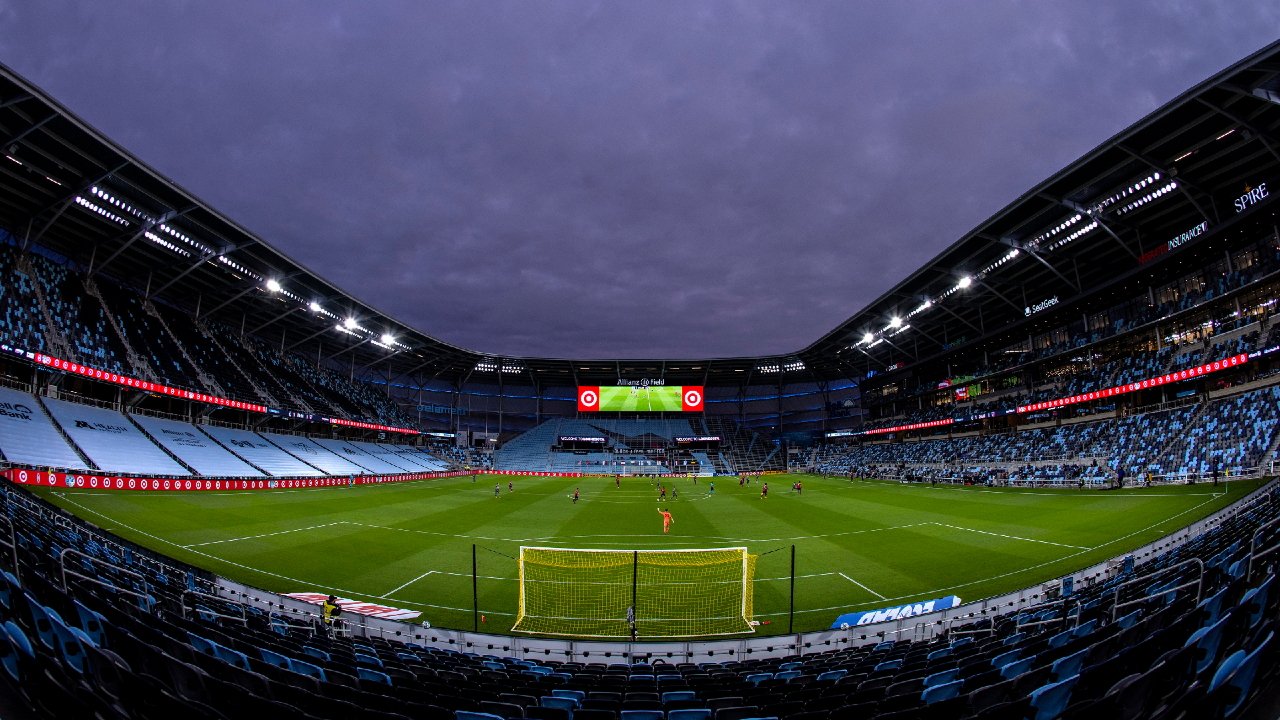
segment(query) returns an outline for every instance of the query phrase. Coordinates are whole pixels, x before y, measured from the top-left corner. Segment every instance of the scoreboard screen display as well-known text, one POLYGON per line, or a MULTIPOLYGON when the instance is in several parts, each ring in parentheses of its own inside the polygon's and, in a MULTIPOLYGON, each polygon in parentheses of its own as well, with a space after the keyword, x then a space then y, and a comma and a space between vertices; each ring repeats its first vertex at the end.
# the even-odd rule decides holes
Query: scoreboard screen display
POLYGON ((578 386, 578 411, 614 411, 631 412, 635 411, 674 412, 703 410, 703 386, 578 386))

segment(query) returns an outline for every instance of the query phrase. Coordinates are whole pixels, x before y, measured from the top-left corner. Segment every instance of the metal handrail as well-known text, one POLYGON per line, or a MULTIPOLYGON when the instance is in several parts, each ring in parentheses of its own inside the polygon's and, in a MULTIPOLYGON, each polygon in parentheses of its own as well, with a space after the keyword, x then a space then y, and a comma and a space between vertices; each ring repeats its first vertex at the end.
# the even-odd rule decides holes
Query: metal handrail
POLYGON ((1033 627, 1061 622, 1066 626, 1067 621, 1072 617, 1069 605, 1074 602, 1077 610, 1076 617, 1078 627, 1080 623, 1080 618, 1083 603, 1077 598, 1064 598, 1053 602, 1043 603, 1020 609, 1015 617, 1015 633, 1026 627, 1033 627), (1064 613, 1062 617, 1048 620, 1023 623, 1020 619, 1029 612, 1036 612, 1060 604, 1064 605, 1064 613))
POLYGON ((1153 595, 1145 595, 1141 598, 1124 603, 1119 603, 1120 590, 1126 586, 1141 582, 1149 582, 1152 578, 1191 564, 1197 565, 1200 572, 1199 578, 1195 581, 1176 586, 1159 592, 1159 596, 1172 592, 1176 592, 1194 585, 1197 587, 1196 604, 1198 605, 1201 600, 1205 570, 1203 561, 1198 558, 1192 558, 1177 564, 1163 568, 1152 573, 1123 582, 1117 585, 1115 589, 1115 599, 1112 606, 1112 622, 1117 618, 1117 609, 1145 602, 1150 599, 1153 595))
POLYGON ((9 527, 9 539, 7 543, 3 540, 0 540, 0 545, 8 545, 11 550, 15 578, 20 578, 20 569, 17 554, 16 531, 13 521, 6 515, 0 514, 0 519, 9 527))
POLYGON ((1254 562, 1256 559, 1267 555, 1279 549, 1280 549, 1280 542, 1260 552, 1257 549, 1257 543, 1259 538, 1263 531, 1273 526, 1280 524, 1280 517, 1278 517, 1256 528, 1251 538, 1248 571, 1246 577, 1246 581, 1251 581, 1254 562))
POLYGON ((180 594, 180 605, 184 619, 186 619, 188 610, 186 603, 187 596, 190 595, 211 598, 218 601, 235 605, 242 610, 242 616, 235 616, 217 612, 209 609, 200 610, 193 601, 192 610, 196 612, 207 612, 217 617, 238 621, 247 627, 248 623, 248 619, 247 612, 243 606, 235 601, 195 590, 187 589, 180 594))
POLYGON ((72 548, 65 548, 59 555, 59 562, 62 580, 62 588, 65 593, 68 589, 67 580, 68 575, 137 597, 155 599, 147 592, 148 584, 145 578, 141 575, 132 571, 124 569, 106 561, 91 556, 72 548), (144 590, 140 592, 121 587, 115 584, 104 582, 97 578, 81 574, 73 570, 68 570, 65 564, 65 558, 68 553, 76 555, 95 563, 99 563, 115 571, 137 578, 144 590))

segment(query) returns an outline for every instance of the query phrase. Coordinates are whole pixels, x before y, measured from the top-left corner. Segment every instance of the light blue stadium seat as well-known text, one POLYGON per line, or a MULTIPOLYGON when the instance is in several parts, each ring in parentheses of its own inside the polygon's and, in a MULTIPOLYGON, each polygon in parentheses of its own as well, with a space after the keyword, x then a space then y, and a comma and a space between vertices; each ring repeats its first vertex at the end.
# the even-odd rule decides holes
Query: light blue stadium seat
POLYGON ((941 701, 957 698, 964 684, 964 680, 953 680, 948 682, 926 687, 921 696, 924 703, 928 705, 941 701))
POLYGON ((215 652, 217 657, 225 662, 243 670, 252 670, 247 657, 241 652, 219 645, 214 645, 215 652))
POLYGON ((696 692, 688 690, 682 690, 680 691, 669 691, 661 693, 661 702, 665 705, 671 702, 680 701, 697 700, 696 692))
POLYGON ((311 663, 295 659, 290 659, 290 668, 293 672, 318 678, 323 681, 327 679, 323 669, 318 666, 311 663))
POLYGON ((832 681, 837 680, 843 677, 847 674, 847 670, 840 669, 823 672, 819 674, 816 679, 819 681, 832 681))
POLYGON ((761 681, 773 678, 773 673, 755 673, 757 674, 752 674, 745 677, 745 682, 750 682, 754 685, 758 685, 761 681))
POLYGON ((1003 665, 999 670, 1002 677, 1008 679, 1012 679, 1030 670, 1035 660, 1035 656, 1034 656, 1003 665))
POLYGON ((357 670, 359 679, 375 682, 387 685, 392 685, 390 677, 385 673, 358 666, 357 670))
POLYGON ((932 687, 949 683, 955 680, 960 670, 954 668, 926 676, 924 680, 924 687, 927 689, 932 687))
POLYGON ((575 690, 559 689, 555 689, 551 692, 553 697, 569 699, 575 702, 574 707, 580 707, 582 702, 586 696, 586 692, 575 690))
POLYGON ((701 708, 695 709, 672 710, 667 712, 667 720, 711 720, 712 712, 710 709, 701 708))
POLYGON ((1051 720, 1061 714, 1069 703, 1073 689, 1079 678, 1077 674, 1064 680, 1043 686, 1032 693, 1031 698, 1031 705, 1036 711, 1033 720, 1051 720))
POLYGON ((1201 672, 1215 662, 1218 648, 1224 629, 1232 613, 1228 612, 1220 618, 1218 622, 1208 627, 1201 628, 1191 635, 1185 643, 1184 647, 1196 646, 1198 650, 1195 661, 1195 673, 1201 672))
POLYGON ((187 631, 188 643, 198 652, 211 656, 216 657, 217 655, 216 649, 217 645, 211 641, 187 631))
POLYGON ((1051 667, 1051 674, 1055 679, 1060 680, 1078 674, 1089 652, 1089 648, 1085 648, 1071 655, 1056 660, 1051 667))
POLYGON ((549 696, 542 696, 539 701, 540 706, 544 707, 564 709, 571 712, 579 707, 579 702, 572 698, 549 696))

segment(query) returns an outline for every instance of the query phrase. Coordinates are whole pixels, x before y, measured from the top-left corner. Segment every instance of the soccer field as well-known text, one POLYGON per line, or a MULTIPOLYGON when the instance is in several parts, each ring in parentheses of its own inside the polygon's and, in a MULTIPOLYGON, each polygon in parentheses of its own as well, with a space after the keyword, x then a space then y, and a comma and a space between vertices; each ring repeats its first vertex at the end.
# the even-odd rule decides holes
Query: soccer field
POLYGON ((649 479, 587 478, 504 476, 463 477, 343 488, 215 493, 166 493, 34 488, 34 492, 115 534, 227 577, 277 592, 319 591, 422 612, 433 625, 465 629, 472 627, 471 544, 478 545, 479 605, 486 631, 509 632, 518 608, 517 554, 521 546, 640 549, 747 547, 758 559, 754 584, 756 632, 786 632, 791 544, 796 546, 796 631, 825 628, 842 612, 874 609, 954 594, 971 601, 1045 581, 1154 540, 1244 496, 1263 481, 1237 481, 1228 489, 1202 485, 1105 492, 968 488, 782 475, 766 477, 771 492, 761 500, 758 484, 740 488, 735 478, 715 478, 715 495, 708 495, 710 478, 665 480, 680 496, 660 505, 649 479), (659 505, 672 513, 671 534, 663 535, 659 505), (801 496, 789 490, 797 477, 804 482, 801 496), (575 488, 581 488, 581 500, 570 500, 575 488))
POLYGON ((599 388, 600 398, 599 406, 602 411, 665 411, 680 412, 682 409, 681 386, 649 387, 603 386, 599 388))

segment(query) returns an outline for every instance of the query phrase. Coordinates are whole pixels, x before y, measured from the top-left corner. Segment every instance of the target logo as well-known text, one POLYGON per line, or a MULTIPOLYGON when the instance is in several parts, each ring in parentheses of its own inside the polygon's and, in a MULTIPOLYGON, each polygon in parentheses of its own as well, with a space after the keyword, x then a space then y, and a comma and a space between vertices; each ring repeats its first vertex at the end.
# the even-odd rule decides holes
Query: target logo
POLYGON ((682 389, 682 411, 701 411, 704 409, 703 404, 703 388, 700 386, 693 387, 685 385, 682 389))
POLYGON ((599 411, 599 386, 580 386, 578 397, 578 411, 599 411))

